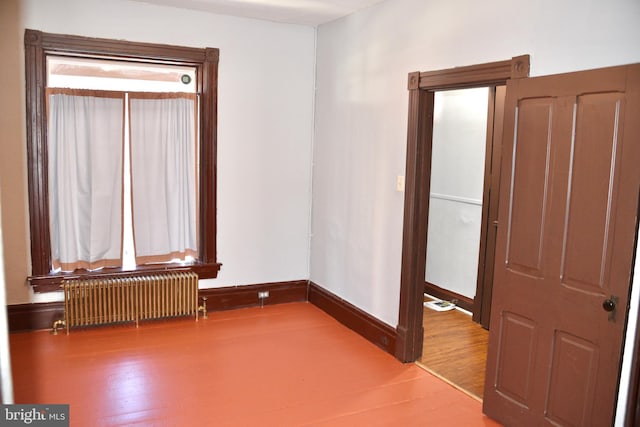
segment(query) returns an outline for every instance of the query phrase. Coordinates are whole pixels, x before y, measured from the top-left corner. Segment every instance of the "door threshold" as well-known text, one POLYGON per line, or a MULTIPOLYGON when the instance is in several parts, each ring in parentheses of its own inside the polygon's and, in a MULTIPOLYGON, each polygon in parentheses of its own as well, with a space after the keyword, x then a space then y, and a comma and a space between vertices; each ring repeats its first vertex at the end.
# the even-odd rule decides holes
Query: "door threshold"
POLYGON ((422 363, 416 360, 415 364, 424 370, 452 386, 453 387, 479 402, 482 403, 483 401, 482 397, 476 395, 465 389, 461 387, 439 374, 435 372, 431 369, 422 363))

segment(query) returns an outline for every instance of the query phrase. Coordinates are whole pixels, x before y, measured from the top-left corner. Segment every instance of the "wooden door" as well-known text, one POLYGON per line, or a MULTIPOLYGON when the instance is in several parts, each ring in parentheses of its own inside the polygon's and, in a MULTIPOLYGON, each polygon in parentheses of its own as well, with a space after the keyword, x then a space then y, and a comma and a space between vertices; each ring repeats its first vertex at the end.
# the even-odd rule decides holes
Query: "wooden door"
POLYGON ((568 74, 508 81, 506 99, 500 206, 489 347, 483 411, 508 426, 549 425, 586 426, 606 426, 612 423, 618 386, 622 344, 626 322, 640 183, 640 68, 640 64, 568 74))

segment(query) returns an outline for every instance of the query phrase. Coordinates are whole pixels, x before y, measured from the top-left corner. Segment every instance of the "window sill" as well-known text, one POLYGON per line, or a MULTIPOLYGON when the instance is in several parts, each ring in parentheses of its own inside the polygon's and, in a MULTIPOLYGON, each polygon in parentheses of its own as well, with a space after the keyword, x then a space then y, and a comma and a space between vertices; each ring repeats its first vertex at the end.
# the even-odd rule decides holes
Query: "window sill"
POLYGON ((138 267, 134 270, 123 270, 120 268, 106 268, 99 271, 79 271, 67 273, 58 273, 46 275, 27 277, 35 293, 44 293, 58 291, 63 280, 73 278, 81 278, 93 279, 111 277, 127 277, 145 275, 158 273, 177 272, 191 271, 197 274, 200 279, 216 278, 222 264, 218 263, 205 264, 203 263, 197 263, 188 265, 163 265, 159 264, 142 266, 138 267))

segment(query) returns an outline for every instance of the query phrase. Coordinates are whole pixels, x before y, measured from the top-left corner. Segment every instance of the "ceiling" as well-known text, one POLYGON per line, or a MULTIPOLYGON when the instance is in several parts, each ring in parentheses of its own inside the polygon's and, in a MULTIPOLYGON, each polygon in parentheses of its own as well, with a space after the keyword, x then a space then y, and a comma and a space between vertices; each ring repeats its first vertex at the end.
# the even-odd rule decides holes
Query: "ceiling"
POLYGON ((274 21, 279 22, 314 26, 331 21, 382 1, 383 0, 133 0, 140 2, 209 12, 213 13, 274 21))

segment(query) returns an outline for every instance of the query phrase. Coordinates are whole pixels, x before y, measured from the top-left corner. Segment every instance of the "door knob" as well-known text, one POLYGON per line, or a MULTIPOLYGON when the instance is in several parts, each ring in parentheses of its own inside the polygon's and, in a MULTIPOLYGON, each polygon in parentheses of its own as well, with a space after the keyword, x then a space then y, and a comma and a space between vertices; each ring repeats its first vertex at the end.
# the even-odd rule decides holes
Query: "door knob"
POLYGON ((603 309, 608 312, 612 312, 615 309, 616 305, 615 301, 611 299, 606 299, 602 304, 603 309))
POLYGON ((612 295, 611 297, 603 301, 602 306, 605 311, 609 313, 608 320, 614 322, 616 321, 615 316, 616 318, 616 308, 618 301, 619 303, 619 298, 616 296, 612 295))
POLYGON ((602 304, 602 308, 604 308, 604 311, 608 311, 610 312, 616 309, 616 303, 617 298, 612 297, 605 300, 602 304))

